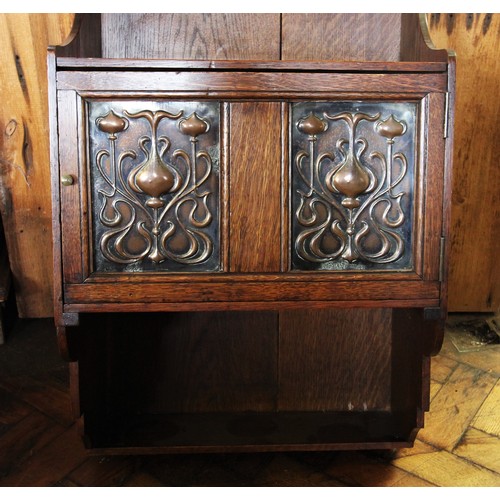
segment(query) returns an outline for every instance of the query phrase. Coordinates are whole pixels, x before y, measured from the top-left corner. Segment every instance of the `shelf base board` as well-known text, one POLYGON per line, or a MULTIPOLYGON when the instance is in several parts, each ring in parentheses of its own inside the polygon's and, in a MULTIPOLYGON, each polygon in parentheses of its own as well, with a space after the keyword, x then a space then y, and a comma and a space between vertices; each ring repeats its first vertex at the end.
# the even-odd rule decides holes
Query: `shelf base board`
POLYGON ((306 412, 246 413, 223 414, 217 413, 117 416, 108 419, 86 417, 84 438, 90 451, 94 454, 126 454, 189 453, 280 451, 303 451, 365 449, 388 449, 412 446, 415 435, 415 425, 410 416, 379 411, 353 412, 306 412))

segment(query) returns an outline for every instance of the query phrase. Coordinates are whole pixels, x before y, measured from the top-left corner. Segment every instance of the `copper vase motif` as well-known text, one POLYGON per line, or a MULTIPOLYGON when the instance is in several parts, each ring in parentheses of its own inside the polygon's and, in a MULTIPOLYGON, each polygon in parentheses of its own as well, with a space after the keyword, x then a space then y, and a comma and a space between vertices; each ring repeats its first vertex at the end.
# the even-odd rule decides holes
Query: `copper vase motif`
POLYGON ((416 105, 411 103, 380 103, 336 102, 332 103, 298 103, 292 107, 292 205, 295 213, 292 226, 292 268, 299 270, 317 269, 322 270, 410 269, 412 265, 412 215, 415 142, 416 105), (406 139, 401 141, 402 150, 394 152, 400 138, 406 135, 406 139))
POLYGON ((94 146, 92 177, 94 221, 94 266, 96 271, 181 271, 186 268, 192 271, 216 271, 220 268, 218 245, 218 210, 219 188, 218 170, 214 169, 213 157, 205 150, 199 148, 201 143, 212 151, 218 151, 219 104, 173 103, 168 106, 154 103, 150 108, 138 108, 138 101, 134 106, 118 103, 96 103, 91 110, 91 130, 94 123, 96 132, 91 132, 91 139, 94 146))

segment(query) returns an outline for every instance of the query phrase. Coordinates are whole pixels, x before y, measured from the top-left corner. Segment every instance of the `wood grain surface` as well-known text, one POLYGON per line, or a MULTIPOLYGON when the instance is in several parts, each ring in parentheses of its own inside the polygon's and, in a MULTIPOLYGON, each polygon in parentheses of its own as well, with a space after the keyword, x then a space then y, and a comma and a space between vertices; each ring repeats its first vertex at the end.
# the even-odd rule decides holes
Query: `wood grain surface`
POLYGON ((282 59, 315 60, 328 59, 340 61, 364 60, 371 61, 399 61, 400 43, 401 14, 294 14, 288 13, 282 15, 282 59))
POLYGON ((105 351, 102 368, 106 374, 107 393, 116 413, 118 408, 127 415, 134 412, 156 414, 202 412, 273 411, 276 407, 276 391, 277 377, 276 368, 278 324, 277 314, 273 312, 255 314, 250 312, 180 313, 165 315, 128 315, 113 322, 105 347, 98 339, 100 334, 96 333, 96 350, 105 351))
POLYGON ((229 210, 230 214, 230 272, 279 272, 281 260, 281 127, 281 107, 279 103, 255 102, 257 103, 231 103, 230 136, 229 210))
POLYGON ((500 240, 499 209, 500 178, 498 157, 500 153, 497 137, 500 109, 499 99, 493 98, 500 93, 500 64, 498 56, 500 49, 500 14, 431 14, 430 19, 430 31, 435 46, 452 48, 457 54, 457 69, 452 197, 451 231, 452 235, 449 280, 449 311, 496 312, 500 306, 500 261, 498 257, 498 244, 500 240))
POLYGON ((72 175, 73 185, 65 186, 60 183, 57 187, 60 192, 61 214, 61 244, 66 251, 62 251, 62 259, 63 275, 65 280, 76 283, 82 281, 82 249, 81 245, 82 233, 80 202, 80 187, 83 181, 79 167, 79 134, 73 130, 77 123, 77 109, 76 92, 69 91, 58 93, 58 107, 59 127, 61 140, 59 150, 59 179, 64 175, 72 175), (73 251, 66 250, 73 249, 73 251))
POLYGON ((160 95, 172 92, 188 94, 197 92, 214 97, 223 92, 226 97, 241 99, 247 97, 244 93, 261 92, 260 97, 285 98, 295 93, 295 97, 304 98, 323 93, 323 97, 328 98, 328 93, 385 93, 411 94, 421 96, 431 92, 444 92, 447 88, 446 73, 377 73, 373 74, 343 73, 332 73, 320 74, 304 72, 300 73, 280 72, 249 72, 239 71, 229 72, 173 71, 167 72, 147 71, 135 72, 129 71, 73 71, 61 72, 58 76, 58 89, 80 90, 85 94, 97 91, 112 92, 120 91, 129 93, 131 97, 149 91, 160 95))
POLYGON ((500 474, 500 439, 496 436, 481 431, 471 426, 463 435, 457 447, 453 450, 455 454, 467 460, 483 466, 499 474, 500 474))
POLYGON ((279 59, 280 41, 280 14, 243 14, 239 13, 225 14, 122 14, 108 13, 102 15, 103 57, 124 58, 207 59, 279 59))
POLYGON ((461 435, 471 423, 479 408, 490 392, 495 384, 495 378, 474 368, 460 365, 453 373, 445 385, 433 400, 434 413, 426 419, 425 427, 419 432, 419 438, 437 447, 451 451, 456 445, 458 441, 457 436, 461 435))
POLYGON ((319 282, 314 284, 295 282, 261 283, 257 282, 251 283, 177 283, 173 285, 161 285, 148 283, 111 285, 95 284, 65 285, 65 303, 90 304, 102 304, 104 312, 107 304, 143 303, 146 311, 147 304, 156 303, 164 304, 166 308, 168 303, 201 303, 232 302, 237 307, 237 302, 265 302, 292 301, 305 306, 316 301, 372 301, 375 308, 378 300, 392 301, 395 306, 405 304, 404 300, 412 299, 416 301, 426 299, 430 308, 435 304, 435 299, 439 299, 439 288, 436 282, 402 282, 367 281, 354 283, 348 282, 319 282))
POLYGON ((353 411, 388 410, 390 406, 391 380, 390 360, 391 356, 391 313, 389 309, 379 309, 361 310, 352 309, 348 310, 298 311, 283 312, 280 316, 280 356, 279 360, 280 390, 279 411, 299 410, 318 411, 353 411))
POLYGON ((52 273, 50 181, 48 135, 47 82, 46 57, 48 45, 62 43, 71 31, 75 14, 0 14, 0 94, 2 104, 0 108, 0 174, 1 178, 0 209, 2 213, 14 281, 19 313, 22 317, 40 317, 52 315, 52 273))
POLYGON ((412 456, 404 457, 394 460, 394 465, 413 474, 421 477, 425 477, 434 484, 438 483, 442 486, 448 487, 456 485, 474 487, 498 486, 499 482, 498 475, 486 469, 481 468, 474 464, 460 458, 444 450, 428 453, 423 456, 412 456))
POLYGON ((443 211, 443 202, 442 197, 444 181, 443 169, 444 161, 444 122, 445 102, 443 94, 433 93, 428 96, 428 127, 426 131, 427 150, 425 155, 426 161, 426 181, 424 195, 425 199, 424 250, 423 254, 424 260, 423 276, 427 279, 439 279, 439 264, 440 242, 443 231, 442 215, 443 211))

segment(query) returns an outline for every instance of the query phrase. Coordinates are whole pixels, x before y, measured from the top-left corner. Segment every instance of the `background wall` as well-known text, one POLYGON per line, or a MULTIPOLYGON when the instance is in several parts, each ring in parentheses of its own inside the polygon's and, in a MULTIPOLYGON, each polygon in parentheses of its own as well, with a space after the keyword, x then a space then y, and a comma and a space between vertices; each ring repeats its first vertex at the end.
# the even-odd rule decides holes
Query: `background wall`
POLYGON ((500 261, 499 257, 500 237, 499 211, 500 193, 500 149, 498 137, 500 109, 500 66, 499 62, 500 44, 500 14, 433 14, 428 16, 432 38, 436 46, 452 49, 457 53, 457 80, 452 208, 452 243, 449 282, 449 311, 496 312, 500 307, 500 261))
POLYGON ((3 220, 19 313, 23 317, 43 317, 52 315, 52 260, 51 211, 46 57, 48 45, 62 43, 70 33, 74 18, 74 14, 0 14, 0 209, 3 220))
MULTIPOLYGON (((19 312, 22 318, 52 316, 52 272, 50 186, 46 75, 46 49, 48 45, 62 43, 70 35, 75 14, 0 14, 0 210, 4 223, 19 312)), ((434 14, 428 16, 435 46, 454 49, 458 53, 452 221, 452 252, 450 266, 450 311, 497 311, 500 306, 500 266, 496 257, 498 244, 499 161, 500 152, 496 136, 498 128, 500 81, 499 54, 500 14, 434 14)), ((212 39, 228 33, 218 22, 204 33, 196 28, 196 15, 179 24, 184 27, 172 42, 170 57, 215 57, 219 59, 249 56, 239 54, 243 47, 262 52, 258 58, 279 58, 279 15, 266 15, 262 18, 243 14, 223 17, 227 27, 249 35, 244 45, 232 46, 229 38, 220 53, 218 41, 212 39), (185 54, 185 46, 191 47, 197 53, 185 54), (179 45, 179 39, 187 41, 179 45)), ((304 45, 303 29, 297 30, 298 22, 302 28, 309 22, 316 26, 325 19, 317 15, 292 16, 282 15, 282 58, 298 59, 327 58, 333 56, 323 52, 317 57, 318 47, 329 45, 311 41, 304 45)), ((357 22, 351 28, 322 31, 330 36, 346 36, 347 49, 354 28, 361 23, 357 22)), ((359 47, 361 57, 377 59, 368 46, 359 47)), ((390 59, 395 45, 388 43, 386 58, 390 59)), ((113 37, 113 32, 106 33, 104 21, 103 37, 113 37)), ((149 47, 155 41, 146 41, 149 47)))

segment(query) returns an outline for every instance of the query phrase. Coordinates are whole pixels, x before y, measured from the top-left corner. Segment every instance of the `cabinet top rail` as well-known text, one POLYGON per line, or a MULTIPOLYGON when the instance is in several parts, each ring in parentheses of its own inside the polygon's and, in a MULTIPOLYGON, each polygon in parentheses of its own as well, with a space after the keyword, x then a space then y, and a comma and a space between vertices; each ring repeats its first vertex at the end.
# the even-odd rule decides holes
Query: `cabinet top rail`
POLYGON ((368 62, 354 61, 327 62, 323 61, 269 61, 247 60, 173 60, 151 59, 117 59, 57 57, 57 70, 72 69, 76 68, 81 69, 103 70, 118 69, 131 70, 135 69, 162 70, 185 70, 241 71, 245 70, 254 71, 271 71, 292 72, 300 71, 315 72, 360 72, 391 73, 395 72, 426 73, 447 72, 447 63, 441 62, 395 62, 373 61, 368 62))

